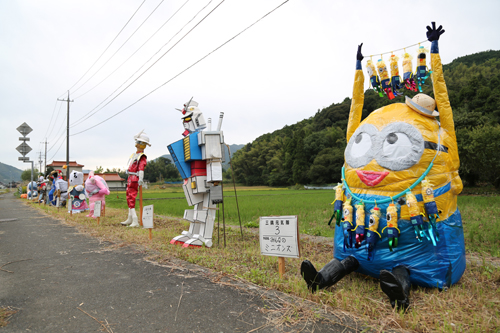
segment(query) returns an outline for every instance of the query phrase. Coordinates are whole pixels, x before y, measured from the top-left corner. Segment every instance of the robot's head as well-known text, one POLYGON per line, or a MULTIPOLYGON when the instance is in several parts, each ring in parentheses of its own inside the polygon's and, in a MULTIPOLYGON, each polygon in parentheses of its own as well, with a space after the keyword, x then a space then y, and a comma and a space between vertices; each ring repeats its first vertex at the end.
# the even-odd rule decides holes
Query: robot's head
POLYGON ((454 138, 450 137, 446 132, 440 129, 439 124, 435 117, 439 113, 430 111, 431 106, 421 103, 424 99, 427 103, 431 97, 420 97, 409 100, 406 104, 396 103, 383 107, 373 112, 363 121, 350 138, 345 151, 345 158, 346 166, 345 170, 346 180, 351 188, 366 189, 374 188, 378 190, 392 192, 405 190, 419 178, 425 171, 434 157, 436 156, 429 176, 444 174, 450 171, 452 163, 447 147, 452 146, 454 138), (425 114, 421 109, 426 110, 425 114))
POLYGON ((134 136, 135 143, 135 147, 141 150, 144 150, 148 144, 149 147, 150 146, 152 145, 149 142, 149 138, 144 132, 144 130, 143 130, 138 134, 134 136))
POLYGON ((182 136, 186 136, 194 132, 205 129, 207 125, 206 124, 204 117, 201 111, 198 107, 198 103, 190 99, 190 101, 183 106, 185 107, 181 111, 183 115, 181 119, 183 120, 183 125, 185 129, 182 136))

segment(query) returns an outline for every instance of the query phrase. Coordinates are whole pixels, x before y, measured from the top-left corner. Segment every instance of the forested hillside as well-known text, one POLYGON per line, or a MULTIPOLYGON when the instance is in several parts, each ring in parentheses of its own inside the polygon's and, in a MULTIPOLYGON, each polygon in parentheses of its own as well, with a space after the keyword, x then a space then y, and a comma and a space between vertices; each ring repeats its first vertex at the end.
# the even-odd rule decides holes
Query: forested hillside
MULTIPOLYGON (((340 182, 340 171, 344 161, 343 155, 346 144, 345 135, 351 100, 347 97, 345 100, 318 111, 312 116, 297 123, 261 136, 238 151, 233 158, 233 167, 238 182, 247 185, 258 185, 281 186, 300 184, 324 184, 340 182)), ((453 109, 461 162, 460 174, 466 185, 474 185, 478 182, 489 182, 500 188, 500 51, 486 51, 458 58, 444 66, 444 75, 448 89, 451 105, 453 109)), ((371 89, 365 92, 363 118, 373 111, 388 104, 398 102, 404 103, 404 97, 398 97, 392 101, 380 97, 371 89)), ((431 82, 429 78, 423 92, 433 97, 431 82)), ((404 90, 405 94, 412 98, 416 93, 404 90)), ((310 110, 304 110, 305 115, 310 110)))

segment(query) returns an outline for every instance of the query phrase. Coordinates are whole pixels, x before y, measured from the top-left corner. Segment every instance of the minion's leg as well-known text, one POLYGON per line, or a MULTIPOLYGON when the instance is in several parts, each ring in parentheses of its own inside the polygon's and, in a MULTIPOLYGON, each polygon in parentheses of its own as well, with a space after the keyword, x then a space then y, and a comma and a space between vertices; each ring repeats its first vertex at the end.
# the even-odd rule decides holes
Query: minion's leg
POLYGON ((382 290, 389 298, 391 305, 393 308, 397 305, 398 310, 401 309, 405 310, 408 308, 409 304, 410 289, 411 285, 410 280, 410 272, 406 267, 402 266, 396 266, 392 271, 384 270, 380 271, 380 285, 382 290))
POLYGON ((319 289, 330 287, 342 279, 342 278, 358 268, 359 264, 358 260, 352 256, 350 256, 341 261, 334 259, 327 263, 318 273, 311 262, 307 260, 303 261, 301 265, 301 274, 306 282, 308 287, 313 293, 319 289))

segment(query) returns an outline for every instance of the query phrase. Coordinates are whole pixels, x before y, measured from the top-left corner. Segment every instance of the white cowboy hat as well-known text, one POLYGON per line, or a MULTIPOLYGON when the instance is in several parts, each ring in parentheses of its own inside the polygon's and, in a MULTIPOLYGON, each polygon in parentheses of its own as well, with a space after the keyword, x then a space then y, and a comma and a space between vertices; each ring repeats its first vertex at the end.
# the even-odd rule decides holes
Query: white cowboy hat
POLYGON ((411 99, 407 96, 406 97, 405 103, 411 108, 415 111, 425 116, 430 117, 435 117, 439 116, 439 112, 435 111, 436 105, 435 100, 431 97, 423 93, 419 93, 411 99))

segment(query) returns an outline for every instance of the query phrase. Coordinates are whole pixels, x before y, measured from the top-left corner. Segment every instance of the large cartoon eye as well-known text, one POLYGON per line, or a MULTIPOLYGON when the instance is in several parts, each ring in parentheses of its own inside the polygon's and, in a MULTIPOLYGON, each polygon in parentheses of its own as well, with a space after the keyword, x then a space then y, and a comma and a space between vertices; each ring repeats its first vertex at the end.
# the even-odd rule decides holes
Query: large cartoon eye
POLYGON ((362 132, 364 133, 359 133, 354 139, 353 149, 351 153, 353 157, 359 157, 364 155, 368 152, 372 145, 372 143, 371 139, 370 134, 362 132))
POLYGON ((344 209, 343 214, 343 216, 347 216, 346 217, 350 215, 349 210, 348 209, 344 209))
POLYGON ((386 214, 386 219, 387 221, 391 221, 391 214, 389 213, 386 214))
POLYGON ((374 225, 375 223, 375 219, 372 217, 370 217, 369 220, 369 225, 370 227, 374 225))
POLYGON ((381 148, 380 154, 375 155, 378 164, 383 167, 394 171, 398 171, 406 169, 412 166, 418 162, 424 150, 424 140, 421 133, 411 124, 400 122, 396 122, 390 124, 383 129, 377 139, 377 144, 380 144, 381 148))
POLYGON ((373 125, 369 124, 364 124, 357 129, 351 137, 345 151, 345 155, 346 161, 350 166, 354 168, 358 168, 364 166, 370 162, 374 158, 373 151, 374 142, 379 132, 373 125))

